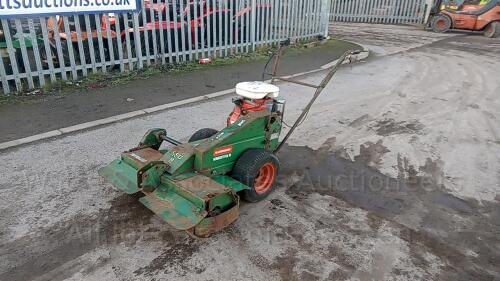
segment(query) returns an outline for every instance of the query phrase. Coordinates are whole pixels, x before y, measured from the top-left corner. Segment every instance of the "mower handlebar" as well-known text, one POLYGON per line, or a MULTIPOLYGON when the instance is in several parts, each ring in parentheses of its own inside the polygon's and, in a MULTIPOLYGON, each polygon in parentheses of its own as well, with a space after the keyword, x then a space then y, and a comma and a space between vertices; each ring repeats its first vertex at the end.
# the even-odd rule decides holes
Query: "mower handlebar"
POLYGON ((313 96, 300 115, 285 136, 281 142, 278 146, 274 151, 275 154, 281 149, 291 135, 299 125, 303 122, 307 115, 310 109, 315 101, 319 96, 330 81, 342 63, 348 58, 350 59, 350 55, 356 55, 362 52, 359 50, 348 50, 339 58, 334 66, 330 70, 325 77, 317 87, 315 92, 313 96))
POLYGON ((351 62, 351 56, 353 55, 357 55, 361 53, 361 50, 349 50, 343 53, 337 61, 336 63, 330 70, 318 87, 318 89, 322 89, 319 91, 321 92, 323 88, 327 85, 334 75, 339 67, 341 66, 346 59, 349 59, 349 62, 351 62))

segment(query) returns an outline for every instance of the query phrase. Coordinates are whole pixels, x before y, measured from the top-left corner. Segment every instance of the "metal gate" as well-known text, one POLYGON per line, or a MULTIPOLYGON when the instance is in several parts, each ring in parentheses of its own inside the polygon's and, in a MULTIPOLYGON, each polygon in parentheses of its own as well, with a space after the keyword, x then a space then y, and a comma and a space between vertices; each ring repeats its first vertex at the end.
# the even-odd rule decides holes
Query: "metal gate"
POLYGON ((419 24, 423 23, 429 8, 428 0, 331 0, 330 13, 330 21, 351 22, 377 23, 396 24, 419 24))
POLYGON ((328 26, 328 14, 329 0, 142 0, 142 10, 135 13, 113 14, 93 14, 31 18, 10 20, 2 19, 0 29, 0 84, 4 94, 8 94, 13 90, 20 91, 37 88, 58 80, 76 80, 90 73, 101 72, 105 73, 111 70, 128 71, 156 64, 168 64, 199 59, 205 57, 222 57, 234 54, 254 51, 258 46, 271 45, 288 38, 293 40, 308 39, 324 33, 328 26))

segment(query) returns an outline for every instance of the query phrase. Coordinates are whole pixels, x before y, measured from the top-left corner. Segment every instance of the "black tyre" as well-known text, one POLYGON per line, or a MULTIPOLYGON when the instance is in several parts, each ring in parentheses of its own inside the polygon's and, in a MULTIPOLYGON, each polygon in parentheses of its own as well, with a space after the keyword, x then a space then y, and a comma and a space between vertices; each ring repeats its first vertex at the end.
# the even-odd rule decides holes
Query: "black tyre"
POLYGON ((485 30, 484 35, 485 36, 489 38, 496 38, 500 36, 500 22, 498 21, 494 21, 496 22, 492 22, 486 26, 485 30))
POLYGON ((218 133, 218 131, 214 129, 208 128, 203 128, 194 133, 190 138, 188 142, 193 142, 205 139, 210 137, 218 133))
POLYGON ((434 16, 431 21, 431 27, 433 31, 438 33, 442 33, 446 32, 451 29, 452 25, 452 21, 449 17, 445 15, 440 14, 435 16, 434 16))
POLYGON ((250 189, 242 191, 241 195, 244 200, 248 202, 257 202, 262 200, 268 196, 273 190, 273 188, 279 168, 279 161, 277 157, 269 151, 262 149, 249 149, 243 153, 237 161, 233 169, 232 174, 233 178, 250 187, 250 189))

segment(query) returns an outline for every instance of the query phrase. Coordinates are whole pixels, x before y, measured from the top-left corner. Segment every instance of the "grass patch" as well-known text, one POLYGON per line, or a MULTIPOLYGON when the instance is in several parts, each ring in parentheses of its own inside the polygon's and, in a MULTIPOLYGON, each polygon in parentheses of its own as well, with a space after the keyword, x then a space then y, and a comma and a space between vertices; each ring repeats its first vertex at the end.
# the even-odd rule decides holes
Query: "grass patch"
MULTIPOLYGON (((45 94, 62 93, 73 91, 85 90, 123 85, 140 79, 142 80, 151 78, 163 74, 180 74, 200 70, 216 67, 220 67, 228 65, 246 63, 255 61, 265 59, 267 55, 262 51, 249 54, 240 54, 222 58, 216 58, 209 64, 199 64, 198 61, 188 61, 167 65, 153 65, 142 69, 125 72, 113 71, 106 73, 93 73, 76 81, 65 81, 59 80, 54 83, 47 83, 40 91, 45 94)), ((17 97, 24 94, 16 94, 17 97)))

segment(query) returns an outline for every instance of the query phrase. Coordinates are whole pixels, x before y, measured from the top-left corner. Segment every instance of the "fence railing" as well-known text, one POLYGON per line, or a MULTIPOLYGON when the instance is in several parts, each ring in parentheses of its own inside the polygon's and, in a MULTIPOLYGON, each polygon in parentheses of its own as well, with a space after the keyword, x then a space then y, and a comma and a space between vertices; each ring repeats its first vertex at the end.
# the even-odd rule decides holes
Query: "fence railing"
POLYGON ((379 23, 392 24, 416 24, 423 23, 425 18, 428 7, 426 0, 331 0, 330 13, 330 21, 349 22, 379 23))
POLYGON ((126 71, 141 68, 155 64, 167 64, 209 57, 216 58, 244 52, 250 52, 263 45, 271 45, 288 38, 293 40, 308 39, 324 33, 328 25, 328 12, 329 2, 325 0, 143 0, 140 12, 119 14, 91 14, 68 16, 58 16, 18 19, 2 19, 0 29, 0 74, 3 93, 8 94, 15 90, 20 91, 42 87, 46 84, 58 80, 75 80, 90 73, 105 72, 112 70, 126 71))

